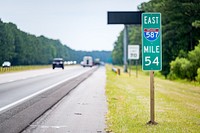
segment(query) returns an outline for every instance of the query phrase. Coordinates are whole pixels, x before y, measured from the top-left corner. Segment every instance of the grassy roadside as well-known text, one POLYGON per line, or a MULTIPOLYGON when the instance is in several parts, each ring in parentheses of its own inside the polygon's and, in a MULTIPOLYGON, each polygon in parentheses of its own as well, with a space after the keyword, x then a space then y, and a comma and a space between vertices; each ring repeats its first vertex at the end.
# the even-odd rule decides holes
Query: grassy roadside
POLYGON ((32 65, 28 66, 12 66, 8 68, 4 68, 0 67, 0 75, 2 73, 15 72, 19 71, 32 70, 46 68, 51 68, 51 66, 49 65, 32 65))
POLYGON ((111 66, 107 66, 107 75, 106 92, 108 104, 107 123, 108 131, 116 133, 136 133, 134 132, 145 133, 149 132, 158 133, 189 133, 198 133, 200 130, 200 86, 196 86, 188 83, 173 82, 159 78, 155 78, 155 119, 158 124, 159 125, 151 126, 145 124, 150 120, 149 105, 149 76, 140 72, 137 79, 135 75, 135 71, 132 71, 132 75, 130 78, 128 74, 121 73, 120 77, 111 71, 111 66))

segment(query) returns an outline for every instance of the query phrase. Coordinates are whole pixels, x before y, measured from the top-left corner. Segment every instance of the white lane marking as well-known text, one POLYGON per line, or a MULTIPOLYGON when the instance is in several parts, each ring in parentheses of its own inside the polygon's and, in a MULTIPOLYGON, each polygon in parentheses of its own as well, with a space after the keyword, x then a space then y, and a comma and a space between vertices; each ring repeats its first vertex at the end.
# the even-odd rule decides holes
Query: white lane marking
POLYGON ((49 128, 56 129, 63 128, 67 128, 69 126, 53 126, 39 125, 30 125, 30 127, 36 128, 40 127, 39 128, 47 129, 49 128))
POLYGON ((82 74, 88 71, 90 70, 88 70, 86 71, 84 71, 77 74, 73 76, 68 78, 61 81, 46 88, 44 88, 44 89, 30 95, 17 101, 7 105, 1 108, 0 107, 0 112, 7 109, 12 107, 13 106, 18 105, 18 104, 23 102, 31 98, 44 92, 48 90, 53 88, 54 87, 67 81, 73 78, 77 77, 82 74))

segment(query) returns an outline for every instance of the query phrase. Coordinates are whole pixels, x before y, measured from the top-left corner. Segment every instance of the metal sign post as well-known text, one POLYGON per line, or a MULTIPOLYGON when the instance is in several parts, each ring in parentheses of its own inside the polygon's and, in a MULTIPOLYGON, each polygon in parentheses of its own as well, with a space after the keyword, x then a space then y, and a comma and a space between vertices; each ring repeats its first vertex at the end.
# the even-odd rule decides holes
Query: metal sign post
POLYGON ((132 60, 129 60, 129 78, 131 76, 131 72, 132 60))
POLYGON ((150 71, 150 119, 149 124, 157 124, 155 121, 155 113, 154 98, 154 71, 150 71))
POLYGON ((148 124, 157 124, 155 121, 155 112, 154 107, 155 109, 154 96, 154 71, 158 71, 162 69, 162 42, 161 19, 161 14, 159 13, 142 13, 142 55, 142 69, 145 70, 150 71, 150 122, 149 120, 148 124))
POLYGON ((124 61, 123 59, 124 63, 124 72, 127 73, 128 72, 127 67, 128 67, 127 64, 128 66, 127 59, 127 51, 128 37, 128 26, 126 25, 124 25, 124 33, 123 40, 123 44, 124 54, 123 52, 124 56, 124 61))
POLYGON ((137 68, 138 64, 138 60, 136 60, 136 79, 138 76, 138 66, 137 68))

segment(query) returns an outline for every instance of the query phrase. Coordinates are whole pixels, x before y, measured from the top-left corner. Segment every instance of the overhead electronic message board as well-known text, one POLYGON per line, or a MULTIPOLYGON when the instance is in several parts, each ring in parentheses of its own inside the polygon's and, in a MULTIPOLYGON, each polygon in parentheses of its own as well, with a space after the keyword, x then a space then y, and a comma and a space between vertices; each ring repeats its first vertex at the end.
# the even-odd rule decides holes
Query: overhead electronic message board
POLYGON ((108 14, 108 24, 132 24, 130 25, 135 24, 141 24, 141 14, 144 12, 138 11, 134 11, 130 12, 130 11, 128 12, 124 11, 118 12, 120 11, 115 12, 117 11, 112 12, 114 11, 109 11, 108 14))

